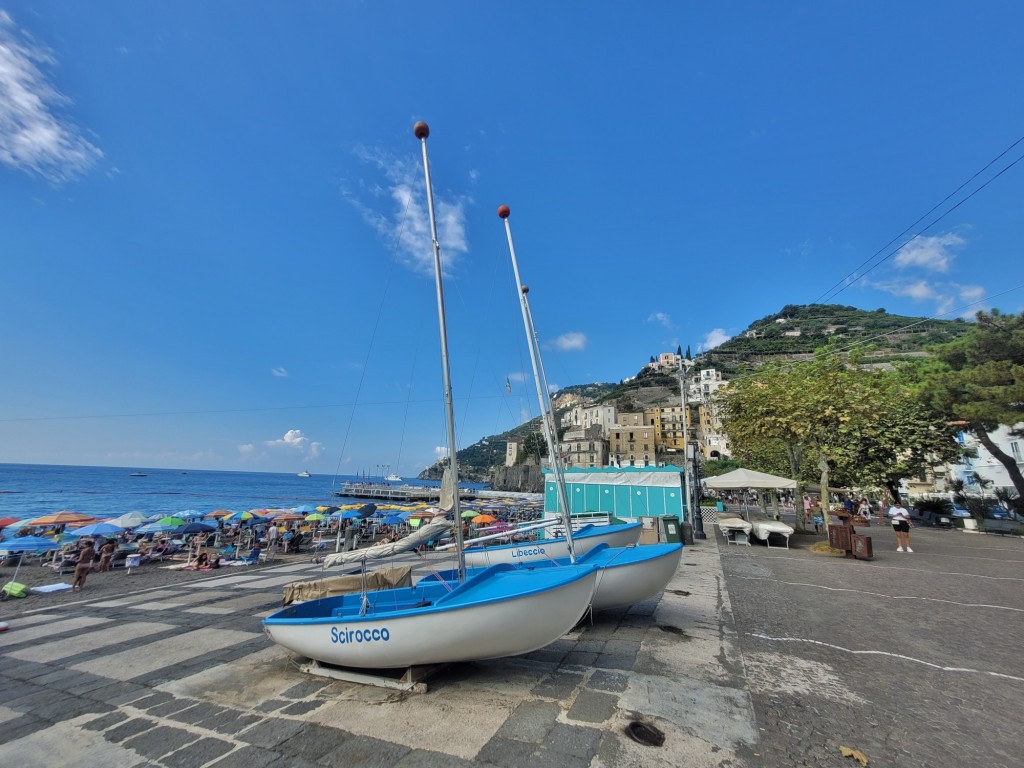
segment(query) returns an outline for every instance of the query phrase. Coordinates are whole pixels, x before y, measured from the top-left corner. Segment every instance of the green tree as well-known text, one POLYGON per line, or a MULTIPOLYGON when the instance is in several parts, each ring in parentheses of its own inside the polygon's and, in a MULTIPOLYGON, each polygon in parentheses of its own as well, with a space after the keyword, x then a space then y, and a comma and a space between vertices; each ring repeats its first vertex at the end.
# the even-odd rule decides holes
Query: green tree
MULTIPOLYGON (((723 424, 737 450, 764 450, 757 446, 773 442, 782 445, 790 464, 790 474, 798 483, 798 494, 805 478, 801 468, 807 456, 816 458, 823 498, 827 502, 827 489, 833 480, 860 485, 884 485, 897 500, 899 481, 957 454, 952 427, 920 401, 912 379, 898 372, 865 371, 857 367, 855 358, 849 365, 831 346, 819 351, 812 361, 788 365, 766 365, 753 374, 733 381, 723 393, 723 424)), ((822 504, 828 522, 827 503, 822 504)))
POLYGON ((1001 450, 989 434, 1001 425, 1010 427, 1013 436, 1024 436, 1024 429, 1017 427, 1024 419, 1024 315, 1003 315, 996 309, 990 313, 978 312, 976 324, 965 335, 950 343, 933 348, 945 367, 932 375, 923 388, 926 401, 961 421, 965 430, 974 433, 979 441, 1005 468, 1019 496, 1024 496, 1024 479, 1014 457, 1001 450))

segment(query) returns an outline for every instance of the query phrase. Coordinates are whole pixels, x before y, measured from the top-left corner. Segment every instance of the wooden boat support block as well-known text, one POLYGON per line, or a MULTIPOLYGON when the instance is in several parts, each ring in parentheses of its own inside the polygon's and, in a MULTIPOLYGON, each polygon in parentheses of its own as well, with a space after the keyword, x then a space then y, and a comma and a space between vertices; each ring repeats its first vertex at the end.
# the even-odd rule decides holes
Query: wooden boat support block
POLYGON ((405 669, 387 670, 380 670, 373 672, 328 664, 313 659, 299 666, 301 672, 323 677, 379 687, 425 694, 429 690, 425 681, 445 668, 447 664, 412 666, 405 669))

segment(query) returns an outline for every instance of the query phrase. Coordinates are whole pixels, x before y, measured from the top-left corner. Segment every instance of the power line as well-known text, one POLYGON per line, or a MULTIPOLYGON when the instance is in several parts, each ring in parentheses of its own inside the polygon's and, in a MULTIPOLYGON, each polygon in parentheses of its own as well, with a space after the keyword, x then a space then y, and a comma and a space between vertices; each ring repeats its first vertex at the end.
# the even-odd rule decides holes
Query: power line
POLYGON ((838 295, 897 253, 907 244, 930 229, 997 178, 1018 163, 1024 156, 1019 157, 962 200, 901 244, 863 273, 858 274, 863 267, 874 260, 887 249, 972 182, 1024 140, 1023 135, 1004 150, 916 220, 832 286, 811 303, 817 303, 823 299, 829 300, 838 295))

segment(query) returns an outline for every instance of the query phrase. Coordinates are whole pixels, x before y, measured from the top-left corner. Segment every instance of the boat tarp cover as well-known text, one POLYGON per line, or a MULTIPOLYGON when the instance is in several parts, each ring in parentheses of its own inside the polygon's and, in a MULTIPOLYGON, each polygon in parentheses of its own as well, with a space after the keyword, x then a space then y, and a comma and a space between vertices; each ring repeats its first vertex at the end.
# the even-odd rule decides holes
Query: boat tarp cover
POLYGON ((316 580, 296 582, 285 585, 282 605, 287 606, 295 602, 301 602, 346 594, 358 593, 364 590, 373 591, 412 586, 412 565, 384 568, 363 574, 357 574, 329 577, 316 580))
POLYGON ((451 522, 444 519, 439 519, 435 520, 396 542, 388 543, 357 550, 332 554, 327 556, 324 561, 325 567, 360 562, 369 560, 386 558, 398 553, 413 550, 447 533, 451 528, 451 522))

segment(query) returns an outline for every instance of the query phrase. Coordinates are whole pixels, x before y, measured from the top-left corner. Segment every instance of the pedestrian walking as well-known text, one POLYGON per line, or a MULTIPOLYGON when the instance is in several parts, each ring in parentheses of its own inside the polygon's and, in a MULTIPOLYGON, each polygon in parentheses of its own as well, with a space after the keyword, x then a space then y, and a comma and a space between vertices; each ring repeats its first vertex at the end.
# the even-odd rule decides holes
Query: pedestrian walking
POLYGON ((870 524, 872 519, 871 505, 866 497, 862 497, 858 506, 858 514, 870 524))
POLYGON ((72 591, 80 591, 84 588, 87 575, 91 571, 93 562, 95 555, 94 543, 90 540, 85 542, 84 546, 80 551, 74 573, 72 585, 72 591))
POLYGON ((812 522, 812 505, 811 500, 808 494, 803 494, 803 500, 804 518, 807 526, 810 526, 812 522))
POLYGON ((896 500, 887 512, 896 535, 898 546, 896 551, 901 552, 914 553, 910 546, 910 517, 909 513, 899 500, 896 500))

